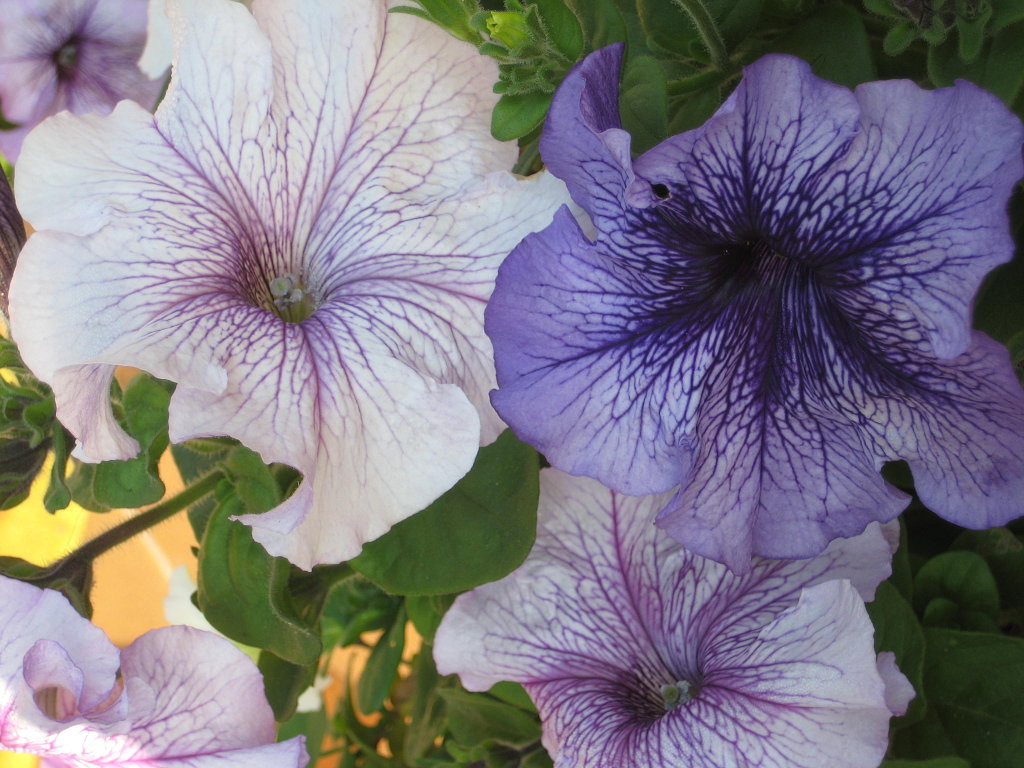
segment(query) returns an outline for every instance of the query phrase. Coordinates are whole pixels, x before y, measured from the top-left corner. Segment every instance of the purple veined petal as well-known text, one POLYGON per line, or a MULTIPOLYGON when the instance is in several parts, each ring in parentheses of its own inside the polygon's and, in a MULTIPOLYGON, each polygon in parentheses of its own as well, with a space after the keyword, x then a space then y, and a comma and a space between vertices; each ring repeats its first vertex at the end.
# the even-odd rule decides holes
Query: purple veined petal
POLYGON ((471 49, 412 17, 388 13, 377 0, 341 4, 320 0, 254 3, 254 16, 229 0, 171 0, 169 8, 179 41, 170 91, 154 117, 123 103, 108 118, 53 117, 29 139, 18 172, 18 201, 36 230, 13 285, 12 329, 31 369, 57 388, 59 415, 76 430, 80 454, 94 459, 123 458, 131 444, 97 405, 105 395, 105 366, 132 365, 179 384, 171 402, 171 439, 218 434, 233 435, 271 461, 288 462, 307 475, 300 490, 275 511, 246 521, 258 527, 257 539, 305 567, 352 557, 361 545, 441 495, 470 467, 477 447, 495 438, 503 426, 486 398, 495 383, 490 343, 482 329, 483 312, 499 262, 523 236, 545 224, 567 195, 563 184, 546 173, 524 181, 504 172, 516 151, 489 138, 493 73, 471 49), (48 297, 62 295, 60 314, 48 297))
POLYGON ((891 709, 906 699, 906 683, 889 660, 875 658, 871 625, 858 592, 869 594, 888 573, 893 541, 876 523, 856 539, 836 541, 820 557, 803 561, 756 560, 745 576, 689 552, 650 524, 667 497, 625 498, 591 481, 544 469, 536 545, 524 564, 508 577, 460 596, 443 620, 435 639, 435 659, 442 674, 457 673, 470 690, 484 690, 501 679, 522 682, 536 703, 543 722, 543 741, 559 767, 603 768, 677 764, 703 768, 755 765, 777 768, 832 766, 874 768, 884 755, 891 709))
POLYGON ((915 366, 920 388, 909 388, 904 398, 881 398, 873 405, 887 413, 886 430, 875 433, 883 449, 893 458, 905 458, 913 474, 918 495, 927 506, 946 519, 969 528, 980 529, 1002 525, 1020 515, 1019 501, 1024 493, 1024 473, 1020 472, 1024 455, 1024 397, 1011 366, 1006 349, 979 332, 974 332, 969 350, 953 360, 915 366))
POLYGON ((548 168, 559 178, 565 181, 574 200, 596 222, 607 216, 614 217, 619 210, 634 178, 631 166, 630 137, 621 127, 616 96, 623 45, 613 45, 594 53, 575 66, 566 77, 559 91, 560 97, 551 104, 540 143, 541 154, 548 168))
MULTIPOLYGON (((301 325, 280 322, 276 340, 268 332, 241 345, 231 339, 244 338, 248 320, 239 317, 237 329, 226 316, 210 318, 209 333, 223 332, 225 338, 216 340, 230 375, 228 387, 221 394, 186 388, 172 399, 170 419, 171 438, 176 441, 224 432, 239 435, 267 461, 287 461, 305 474, 303 484, 289 500, 271 512, 240 518, 253 527, 254 537, 270 551, 308 569, 320 562, 339 562, 356 556, 364 542, 381 536, 391 525, 423 507, 456 482, 472 465, 481 433, 476 411, 459 388, 435 382, 396 360, 385 347, 365 330, 371 318, 325 308, 301 325), (429 474, 418 467, 424 454, 433 457, 429 474)), ((189 330, 188 338, 202 338, 205 334, 197 328, 189 330)), ((240 308, 238 314, 253 314, 260 310, 240 308)), ((381 322, 379 311, 371 320, 381 322)))
POLYGON ((301 768, 308 758, 301 737, 275 744, 275 724, 263 691, 263 679, 252 661, 226 640, 213 634, 184 627, 167 627, 149 632, 120 653, 99 629, 77 614, 61 594, 0 576, 0 748, 42 755, 48 764, 65 768, 212 768, 216 766, 268 768, 301 768))
POLYGON ((1024 136, 1020 123, 997 97, 964 80, 952 87, 932 91, 922 90, 907 80, 863 84, 854 91, 861 111, 861 132, 842 159, 808 191, 818 199, 840 199, 845 205, 818 209, 800 236, 814 243, 826 282, 838 291, 861 290, 894 316, 911 315, 916 319, 933 356, 950 360, 966 351, 971 342, 970 326, 973 299, 984 276, 996 266, 1013 258, 1014 244, 1007 226, 1006 201, 1024 172, 1020 147, 1024 136))
MULTIPOLYGON (((515 249, 501 269, 488 317, 500 386, 492 402, 511 427, 562 469, 594 477, 625 493, 655 493, 680 484, 658 523, 691 549, 745 571, 751 556, 812 557, 835 538, 853 536, 871 522, 895 518, 908 498, 878 477, 884 462, 902 458, 915 465, 924 493, 946 518, 973 527, 1001 524, 1021 514, 1024 449, 1019 436, 1024 400, 1008 365, 970 338, 967 313, 980 277, 1011 254, 1004 203, 1021 171, 1022 124, 991 95, 967 85, 927 93, 906 82, 876 83, 853 92, 815 78, 806 63, 772 54, 748 68, 742 84, 705 126, 664 141, 632 163, 633 181, 586 174, 587 158, 566 141, 549 142, 546 160, 571 183, 604 200, 592 241, 562 218, 515 249)), ((595 103, 614 109, 615 78, 579 76, 555 95, 551 112, 584 127, 595 103)), ((620 57, 615 48, 593 55, 594 67, 605 73, 620 57)))
POLYGON ((700 388, 709 355, 700 347, 680 351, 672 340, 665 348, 658 343, 672 333, 654 326, 647 334, 650 344, 634 343, 622 329, 630 326, 637 291, 628 277, 589 243, 567 209, 561 209, 543 235, 529 235, 500 267, 496 292, 486 310, 486 330, 500 351, 497 361, 498 388, 491 401, 519 435, 568 472, 596 477, 627 492, 642 493, 668 490, 685 479, 692 445, 678 435, 688 433, 694 414, 688 409, 687 394, 700 388), (524 305, 541 301, 547 312, 523 312, 524 305))

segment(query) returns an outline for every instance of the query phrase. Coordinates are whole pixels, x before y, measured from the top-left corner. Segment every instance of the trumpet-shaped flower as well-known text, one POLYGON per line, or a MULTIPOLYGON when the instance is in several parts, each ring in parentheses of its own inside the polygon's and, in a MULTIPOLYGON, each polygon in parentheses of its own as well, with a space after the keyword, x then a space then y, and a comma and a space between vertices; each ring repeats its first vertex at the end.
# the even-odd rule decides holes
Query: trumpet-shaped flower
POLYGON ((875 523, 857 538, 834 541, 818 558, 799 561, 756 560, 745 576, 687 551, 649 521, 666 498, 621 496, 591 480, 546 469, 542 475, 537 541, 525 563, 509 576, 460 596, 443 619, 435 639, 435 658, 442 674, 458 673, 469 690, 484 690, 504 679, 522 683, 538 707, 543 726, 543 742, 559 768, 645 768, 652 766, 795 768, 876 768, 886 751, 890 715, 903 713, 914 692, 889 653, 875 656, 872 627, 862 602, 889 573, 892 547, 885 530, 875 523))
POLYGON ((308 758, 301 737, 275 744, 275 720, 263 693, 263 679, 252 661, 228 641, 214 634, 183 627, 164 627, 145 634, 121 651, 100 630, 79 615, 61 594, 0 576, 0 749, 44 755, 50 764, 76 768, 222 768, 303 768, 308 758))
POLYGON ((6 0, 3 9, 3 23, 0 27, 0 108, 6 121, 16 124, 14 129, 0 131, 0 151, 12 162, 16 161, 25 135, 44 118, 63 110, 79 113, 108 113, 121 99, 132 99, 147 107, 152 107, 162 86, 162 79, 149 79, 137 65, 146 40, 147 0, 6 0))
POLYGON ((78 454, 94 460, 128 458, 138 449, 113 419, 106 395, 114 365, 132 365, 178 383, 170 405, 170 439, 229 434, 261 453, 265 461, 290 463, 304 474, 293 496, 267 514, 243 517, 265 548, 303 567, 351 558, 366 542, 430 503, 469 470, 479 445, 493 440, 503 427, 486 398, 495 376, 482 316, 499 263, 524 235, 545 225, 566 195, 562 183, 547 175, 526 180, 508 174, 517 148, 497 143, 488 133, 495 72, 473 49, 411 15, 388 14, 383 0, 256 0, 252 11, 230 0, 169 0, 177 46, 169 92, 154 116, 125 101, 108 117, 57 116, 38 128, 26 143, 16 182, 17 202, 36 231, 23 251, 11 288, 11 328, 27 364, 54 389, 59 417, 79 439, 78 454))
POLYGON ((908 498, 881 480, 878 470, 888 460, 907 460, 920 498, 939 515, 968 528, 995 526, 1024 513, 1024 397, 1003 348, 970 328, 971 301, 984 274, 1013 255, 1005 204, 1021 172, 1022 124, 996 98, 967 82, 927 92, 907 81, 865 83, 852 92, 814 77, 805 63, 789 57, 768 56, 748 68, 740 85, 704 127, 673 137, 631 161, 628 135, 620 127, 616 100, 620 50, 596 51, 570 74, 554 97, 541 145, 544 160, 593 219, 598 234, 592 242, 564 211, 548 229, 525 240, 502 266, 487 317, 500 384, 492 402, 512 428, 562 470, 594 477, 622 492, 641 494, 679 488, 658 519, 684 546, 742 571, 752 556, 807 557, 822 551, 829 541, 898 515, 908 498))

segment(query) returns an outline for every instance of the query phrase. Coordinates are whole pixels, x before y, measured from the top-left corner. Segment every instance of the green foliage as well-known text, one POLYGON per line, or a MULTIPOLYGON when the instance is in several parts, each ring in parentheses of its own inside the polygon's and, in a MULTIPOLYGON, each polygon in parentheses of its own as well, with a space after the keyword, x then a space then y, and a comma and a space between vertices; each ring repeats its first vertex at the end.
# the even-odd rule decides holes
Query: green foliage
POLYGON ((967 632, 935 627, 924 630, 927 648, 924 677, 928 703, 927 717, 920 722, 896 733, 895 752, 902 757, 921 759, 955 756, 963 758, 974 768, 1019 768, 1021 755, 1024 751, 1024 698, 1020 695, 1024 686, 1024 640, 987 633, 967 632))
POLYGON ((668 101, 666 76, 660 63, 650 56, 639 56, 628 60, 624 68, 619 98, 620 112, 624 129, 632 135, 632 151, 640 154, 668 137, 668 101))
POLYGON ((357 706, 362 713, 370 714, 380 709, 389 693, 398 673, 398 666, 401 660, 405 644, 406 614, 404 608, 400 608, 388 630, 375 645, 360 675, 357 687, 357 706))
POLYGON ((138 373, 129 382, 122 393, 116 382, 112 382, 112 397, 115 416, 127 433, 138 441, 140 448, 139 456, 126 461, 106 461, 94 464, 76 462, 75 467, 67 481, 67 485, 75 502, 88 509, 101 512, 116 508, 136 508, 157 502, 164 496, 165 488, 158 471, 158 460, 169 444, 167 430, 168 406, 173 385, 144 373, 138 373))
POLYGON ((850 87, 875 79, 877 74, 872 55, 869 37, 862 16, 849 5, 839 2, 829 2, 819 7, 772 43, 770 50, 797 56, 810 63, 815 74, 822 78, 850 87))
POLYGON ((465 590, 502 577, 522 563, 533 544, 539 491, 539 464, 536 452, 506 431, 491 445, 481 449, 473 468, 459 483, 420 513, 398 524, 382 537, 365 545, 362 553, 350 562, 353 567, 391 593, 406 595, 446 594, 465 590))
POLYGON ((897 721, 897 726, 902 727, 920 720, 926 707, 923 682, 925 643, 921 626, 911 606, 889 580, 879 585, 874 601, 866 606, 875 628, 875 639, 876 651, 894 651, 899 669, 909 679, 917 694, 910 704, 907 713, 897 721))
POLYGON ((974 552, 962 551, 945 552, 927 561, 916 574, 914 585, 914 607, 923 617, 923 624, 989 631, 999 631, 996 620, 1000 605, 999 591, 993 575, 984 559, 974 552))

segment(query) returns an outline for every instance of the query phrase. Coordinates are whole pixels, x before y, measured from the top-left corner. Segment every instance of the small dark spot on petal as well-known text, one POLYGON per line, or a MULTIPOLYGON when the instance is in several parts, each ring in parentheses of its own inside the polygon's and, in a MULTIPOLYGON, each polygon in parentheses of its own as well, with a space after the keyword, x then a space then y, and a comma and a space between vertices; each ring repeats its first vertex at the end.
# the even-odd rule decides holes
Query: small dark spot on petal
POLYGON ((658 183, 656 184, 652 184, 651 188, 654 195, 662 200, 668 199, 671 195, 669 188, 664 184, 658 183))

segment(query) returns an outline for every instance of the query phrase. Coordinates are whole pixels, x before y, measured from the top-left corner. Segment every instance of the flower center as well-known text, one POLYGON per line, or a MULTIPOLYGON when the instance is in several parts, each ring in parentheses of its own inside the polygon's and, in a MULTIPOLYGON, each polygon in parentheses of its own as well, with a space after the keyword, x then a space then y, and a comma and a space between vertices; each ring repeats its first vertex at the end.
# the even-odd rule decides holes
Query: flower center
POLYGON ((75 67, 79 56, 81 40, 77 36, 73 36, 64 43, 53 55, 53 61, 57 70, 57 76, 59 80, 68 80, 73 76, 75 67))
POLYGON ((268 288, 270 295, 269 309, 287 322, 300 323, 312 315, 318 306, 315 294, 304 286, 301 276, 289 273, 272 279, 268 283, 268 288))
POLYGON ((674 710, 678 705, 687 703, 695 698, 697 691, 688 680, 680 680, 673 683, 664 684, 660 687, 663 705, 666 712, 674 710))

